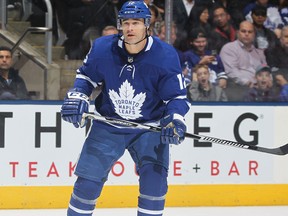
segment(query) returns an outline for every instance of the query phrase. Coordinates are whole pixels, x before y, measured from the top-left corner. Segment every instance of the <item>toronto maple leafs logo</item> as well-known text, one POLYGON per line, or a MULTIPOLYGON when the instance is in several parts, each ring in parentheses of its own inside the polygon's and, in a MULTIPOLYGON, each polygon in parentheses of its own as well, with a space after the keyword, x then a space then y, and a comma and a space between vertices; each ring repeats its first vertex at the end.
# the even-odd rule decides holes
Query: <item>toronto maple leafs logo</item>
POLYGON ((110 99, 112 100, 114 107, 116 113, 123 118, 128 120, 131 119, 136 119, 140 117, 142 117, 141 110, 142 107, 146 97, 146 93, 140 93, 134 96, 135 89, 133 89, 133 87, 127 80, 120 86, 119 90, 119 94, 113 90, 110 89, 109 92, 110 99))

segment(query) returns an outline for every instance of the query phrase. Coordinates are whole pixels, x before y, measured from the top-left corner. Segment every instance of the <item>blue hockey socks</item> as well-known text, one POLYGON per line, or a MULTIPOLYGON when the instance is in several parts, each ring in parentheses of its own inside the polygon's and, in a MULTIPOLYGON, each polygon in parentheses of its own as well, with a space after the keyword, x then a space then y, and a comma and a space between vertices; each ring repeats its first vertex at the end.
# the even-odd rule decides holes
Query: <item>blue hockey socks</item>
POLYGON ((105 182, 97 182, 78 177, 77 181, 75 183, 72 195, 70 200, 69 207, 67 212, 67 216, 92 216, 93 211, 95 207, 98 196, 99 197, 103 187, 104 183, 105 182))
POLYGON ((139 171, 140 181, 139 179, 140 185, 140 194, 138 198, 138 216, 162 216, 164 209, 165 201, 165 197, 168 188, 167 183, 167 170, 163 167, 159 165, 151 164, 147 164, 140 168, 139 171))

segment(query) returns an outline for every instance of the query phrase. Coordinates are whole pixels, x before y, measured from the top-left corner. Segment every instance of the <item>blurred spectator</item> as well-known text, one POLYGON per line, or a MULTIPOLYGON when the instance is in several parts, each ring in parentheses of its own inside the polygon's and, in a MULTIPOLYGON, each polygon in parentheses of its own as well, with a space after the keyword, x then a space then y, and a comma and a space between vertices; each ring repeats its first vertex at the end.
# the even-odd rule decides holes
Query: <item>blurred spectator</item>
POLYGON ((283 68, 285 69, 279 69, 275 75, 276 84, 280 86, 279 98, 278 100, 282 102, 288 102, 288 68, 283 68))
POLYGON ((118 34, 118 31, 116 27, 114 26, 109 25, 105 27, 102 31, 101 36, 105 36, 114 34, 118 34))
MULTIPOLYGON (((273 74, 274 78, 274 83, 276 80, 276 75, 274 74, 278 74, 277 76, 277 80, 281 79, 281 77, 283 73, 278 73, 279 68, 280 69, 284 71, 281 72, 287 72, 288 68, 288 60, 287 62, 288 56, 288 26, 284 26, 281 31, 280 37, 275 47, 269 48, 265 50, 265 54, 267 62, 272 69, 273 74)), ((280 90, 281 86, 280 86, 276 84, 275 86, 278 93, 280 90)), ((282 80, 284 80, 284 77, 282 77, 282 80)))
POLYGON ((160 21, 158 10, 155 5, 154 6, 153 4, 148 6, 151 13, 150 25, 149 28, 149 34, 153 36, 153 35, 155 36, 159 34, 159 27, 160 23, 161 19, 160 21))
POLYGON ((91 38, 90 34, 93 34, 93 39, 99 37, 104 27, 108 25, 112 25, 116 26, 117 24, 118 0, 54 0, 55 4, 54 8, 56 12, 59 25, 66 35, 67 39, 64 43, 65 51, 69 59, 83 59, 87 53, 90 47, 90 42, 91 38))
POLYGON ((283 27, 283 22, 277 7, 273 6, 274 5, 269 4, 269 0, 255 0, 255 2, 249 4, 245 7, 243 12, 246 19, 247 20, 251 22, 252 22, 252 18, 251 15, 253 8, 257 5, 263 6, 267 8, 267 18, 264 23, 264 26, 269 29, 276 32, 283 27))
POLYGON ((15 6, 20 4, 21 7, 21 0, 6 0, 7 7, 8 9, 11 8, 17 7, 15 6))
POLYGON ((192 29, 196 28, 200 28, 204 31, 205 31, 206 36, 209 38, 210 34, 212 28, 209 22, 208 23, 209 17, 209 13, 208 6, 204 4, 196 3, 198 4, 195 4, 191 11, 191 15, 189 19, 190 24, 192 24, 189 27, 189 31, 192 29))
POLYGON ((288 68, 288 26, 284 26, 281 31, 280 38, 280 43, 277 43, 276 46, 270 49, 265 50, 265 53, 268 65, 271 67, 273 71, 278 69, 279 68, 288 68))
POLYGON ((237 37, 237 31, 235 27, 231 24, 231 19, 229 14, 224 6, 217 6, 213 8, 213 22, 215 26, 214 30, 215 34, 213 34, 213 43, 209 46, 213 49, 216 49, 219 54, 221 50, 224 45, 229 42, 235 41, 237 37))
POLYGON ((153 0, 143 0, 147 5, 148 6, 153 5, 153 0))
MULTIPOLYGON (((31 14, 26 14, 28 15, 24 17, 25 13, 24 15, 23 11, 24 13, 23 8, 22 2, 23 3, 25 2, 22 0, 6 0, 7 9, 7 13, 9 16, 9 20, 17 21, 24 20, 22 21, 27 21, 27 19, 30 15, 31 14)), ((29 0, 31 1, 33 0, 29 0)), ((2 0, 1 2, 3 2, 2 0)), ((31 8, 30 10, 32 10, 31 8)))
MULTIPOLYGON (((166 28, 165 24, 166 25, 165 21, 162 21, 160 24, 159 31, 157 36, 158 36, 160 40, 165 41, 166 41, 166 28)), ((177 36, 177 28, 174 22, 173 22, 171 26, 171 44, 173 45, 176 40, 177 36)))
MULTIPOLYGON (((180 60, 180 64, 183 65, 184 61, 184 53, 176 47, 175 46, 175 42, 177 38, 177 27, 174 22, 173 22, 171 26, 171 44, 176 50, 178 54, 180 60)), ((158 35, 159 39, 163 41, 166 41, 166 28, 165 23, 163 20, 160 24, 158 35)))
MULTIPOLYGON (((31 8, 31 14, 25 14, 25 20, 26 18, 28 19, 24 21, 29 21, 31 26, 34 27, 44 27, 46 26, 45 19, 46 19, 47 7, 45 1, 41 0, 26 0, 24 1, 20 0, 21 1, 18 0, 18 6, 20 3, 21 7, 23 7, 22 3, 26 2, 25 1, 30 1, 32 5, 31 8)), ((56 14, 54 10, 52 10, 52 17, 53 15, 52 22, 52 26, 53 40, 54 45, 58 39, 57 23, 56 14)), ((57 0, 51 0, 52 9, 53 8, 55 7, 55 1, 57 0)), ((35 32, 31 32, 31 34, 42 34, 44 33, 35 32)), ((22 15, 24 16, 23 12, 22 10, 22 15)), ((24 19, 24 17, 20 18, 23 19, 24 19)))
POLYGON ((173 3, 173 19, 177 27, 178 31, 182 33, 183 35, 178 36, 182 39, 186 38, 190 28, 192 25, 190 22, 189 16, 190 18, 191 16, 191 11, 194 6, 195 2, 194 0, 174 0, 173 3))
POLYGON ((288 0, 279 0, 278 3, 278 9, 284 25, 288 25, 288 0))
POLYGON ((270 67, 267 65, 261 65, 257 67, 255 76, 256 80, 256 85, 251 88, 247 91, 244 97, 244 101, 251 102, 268 102, 277 101, 277 97, 272 88, 272 77, 271 72, 272 74, 270 67))
POLYGON ((217 1, 213 1, 219 6, 224 6, 222 7, 227 8, 229 3, 229 0, 215 0, 217 1))
POLYGON ((229 101, 239 101, 243 100, 243 93, 247 91, 247 88, 252 87, 256 82, 255 77, 256 67, 262 64, 266 64, 265 56, 263 50, 255 48, 253 44, 255 39, 255 30, 253 24, 248 21, 244 21, 240 23, 239 29, 237 34, 237 38, 234 42, 230 42, 224 45, 220 53, 221 58, 224 65, 225 71, 229 79, 228 80, 227 89, 226 91, 229 101))
POLYGON ((30 99, 24 80, 19 76, 19 72, 11 67, 13 62, 12 57, 12 52, 10 48, 1 45, 0 50, 0 99, 3 100, 27 99, 30 99))
MULTIPOLYGON (((101 36, 106 36, 116 34, 118 34, 118 31, 116 27, 111 25, 109 25, 105 27, 102 31, 101 36)), ((95 100, 96 97, 100 94, 102 86, 101 88, 101 86, 97 86, 92 92, 91 97, 90 95, 90 99, 91 101, 95 100)), ((93 42, 92 40, 91 43, 91 47, 93 43, 93 42)))
MULTIPOLYGON (((173 22, 171 26, 171 44, 176 50, 178 54, 181 66, 182 66, 182 71, 186 81, 188 82, 186 83, 190 82, 191 78, 191 70, 187 64, 185 64, 185 59, 184 52, 182 52, 176 45, 175 47, 175 43, 177 39, 177 31, 178 31, 177 27, 174 22, 173 22), (187 77, 187 76, 189 76, 188 80, 187 77)), ((164 21, 163 20, 160 24, 158 35, 159 39, 163 41, 166 41, 166 26, 164 21)))
POLYGON ((84 2, 81 0, 55 0, 55 5, 54 9, 56 13, 59 26, 63 31, 66 35, 66 39, 63 45, 65 48, 65 53, 68 59, 83 59, 86 54, 86 47, 82 40, 83 35, 85 31, 89 28, 92 16, 92 8, 89 3, 84 2))
POLYGON ((276 43, 278 39, 276 36, 276 34, 272 31, 264 26, 264 23, 267 17, 267 8, 263 6, 259 5, 257 5, 252 9, 252 13, 251 13, 253 24, 255 28, 256 32, 256 37, 255 42, 254 44, 256 48, 265 49, 269 48, 268 47, 268 46, 271 48, 276 46, 276 43))
POLYGON ((210 74, 210 82, 214 84, 217 83, 221 88, 225 88, 226 87, 227 79, 226 73, 225 73, 223 64, 220 57, 216 52, 214 53, 210 50, 207 49, 207 38, 206 34, 203 29, 199 28, 195 28, 197 29, 192 29, 188 37, 188 40, 191 48, 187 51, 184 53, 185 59, 188 63, 191 69, 192 68, 194 67, 198 64, 203 64, 208 66, 210 74))
MULTIPOLYGON (((96 33, 93 35, 92 36, 93 28, 90 28, 89 32, 87 31, 85 31, 82 37, 82 43, 81 41, 82 46, 82 50, 83 54, 87 54, 90 49, 92 45, 94 40, 99 37, 98 33, 96 33)), ((102 31, 100 36, 104 36, 114 34, 118 34, 118 31, 116 27, 112 25, 109 25, 105 27, 104 28, 102 31)))
POLYGON ((156 6, 156 7, 158 10, 159 15, 162 21, 163 20, 165 19, 165 0, 153 0, 153 5, 156 6))
POLYGON ((92 26, 93 26, 99 29, 100 34, 104 28, 109 25, 117 26, 117 18, 119 7, 119 1, 117 0, 91 0, 94 1, 94 4, 92 4, 93 8, 92 26), (96 15, 96 12, 97 14, 99 10, 99 15, 96 15), (102 7, 102 10, 99 9, 102 7))
POLYGON ((198 80, 193 80, 192 82, 188 84, 187 89, 187 97, 189 101, 227 101, 227 97, 223 89, 218 86, 212 84, 209 80, 210 80, 210 76, 209 69, 207 65, 203 65, 199 64, 201 65, 196 65, 193 70, 193 73, 196 74, 196 79, 198 80))
POLYGON ((238 29, 241 22, 245 20, 245 17, 243 13, 244 8, 248 5, 247 4, 251 3, 254 0, 240 0, 242 1, 236 0, 215 0, 215 4, 217 5, 221 5, 226 8, 227 12, 230 14, 231 18, 231 22, 237 30, 238 29))

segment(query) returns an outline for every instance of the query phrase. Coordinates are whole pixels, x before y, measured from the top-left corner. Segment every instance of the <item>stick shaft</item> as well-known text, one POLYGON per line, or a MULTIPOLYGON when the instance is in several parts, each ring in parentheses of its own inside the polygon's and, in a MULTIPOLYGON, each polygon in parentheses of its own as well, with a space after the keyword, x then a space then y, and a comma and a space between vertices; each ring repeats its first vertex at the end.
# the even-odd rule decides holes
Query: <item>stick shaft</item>
MULTIPOLYGON (((222 139, 206 136, 189 133, 185 133, 185 137, 187 138, 191 138, 196 140, 210 142, 215 144, 219 144, 227 146, 235 147, 245 149, 271 154, 278 155, 284 155, 288 154, 288 144, 286 144, 280 147, 271 149, 252 145, 238 143, 238 142, 222 139)), ((108 123, 121 125, 123 126, 141 129, 152 130, 150 131, 160 132, 162 128, 158 127, 139 123, 125 120, 108 117, 99 116, 94 114, 88 113, 84 113, 82 118, 87 118, 96 120, 108 123)))

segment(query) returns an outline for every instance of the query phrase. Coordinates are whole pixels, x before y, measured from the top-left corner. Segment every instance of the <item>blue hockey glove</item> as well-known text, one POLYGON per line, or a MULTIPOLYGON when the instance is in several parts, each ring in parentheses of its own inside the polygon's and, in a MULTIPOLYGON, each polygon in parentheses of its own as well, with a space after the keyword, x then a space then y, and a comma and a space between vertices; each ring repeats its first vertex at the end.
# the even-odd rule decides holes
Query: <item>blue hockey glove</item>
POLYGON ((68 92, 61 108, 61 115, 63 120, 72 123, 77 129, 80 125, 81 128, 85 126, 88 120, 84 120, 83 121, 82 116, 84 112, 87 113, 89 109, 89 97, 83 93, 77 91, 77 89, 73 89, 69 91, 68 92))
POLYGON ((161 142, 164 144, 175 144, 177 145, 181 143, 184 139, 185 138, 186 126, 184 119, 181 115, 177 114, 169 115, 168 115, 161 119, 160 123, 162 128, 161 133, 161 142))

